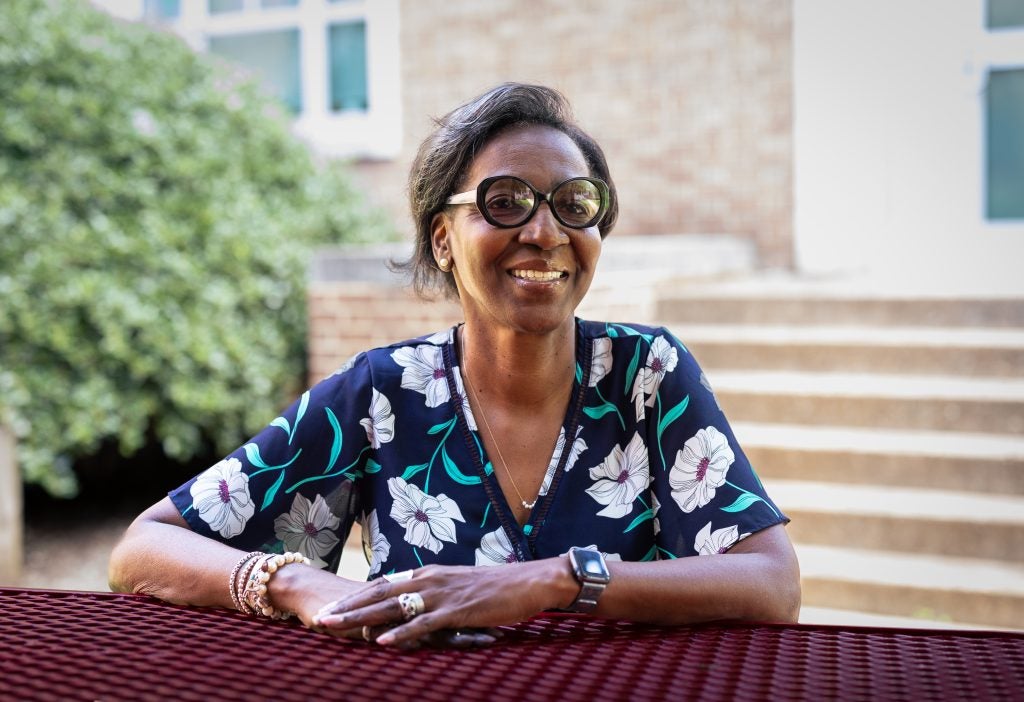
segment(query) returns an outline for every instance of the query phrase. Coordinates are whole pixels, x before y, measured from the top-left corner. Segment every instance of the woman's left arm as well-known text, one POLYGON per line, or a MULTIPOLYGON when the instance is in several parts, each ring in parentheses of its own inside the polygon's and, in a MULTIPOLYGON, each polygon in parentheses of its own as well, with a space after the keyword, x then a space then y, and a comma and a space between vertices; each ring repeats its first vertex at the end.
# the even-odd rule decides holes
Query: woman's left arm
MULTIPOLYGON (((600 598, 594 614, 602 617, 660 624, 683 624, 715 620, 796 621, 800 605, 799 567, 783 525, 775 525, 745 538, 726 553, 651 562, 611 562, 611 581, 600 598)), ((377 638, 379 644, 404 646, 415 645, 437 631, 514 624, 549 609, 564 609, 574 601, 581 588, 565 556, 499 567, 467 567, 429 566, 416 570, 411 580, 391 583, 379 578, 374 585, 326 607, 319 618, 319 626, 328 631, 343 631, 362 626, 379 627, 396 626, 377 638), (398 594, 416 592, 424 599, 425 612, 403 624, 398 594)))

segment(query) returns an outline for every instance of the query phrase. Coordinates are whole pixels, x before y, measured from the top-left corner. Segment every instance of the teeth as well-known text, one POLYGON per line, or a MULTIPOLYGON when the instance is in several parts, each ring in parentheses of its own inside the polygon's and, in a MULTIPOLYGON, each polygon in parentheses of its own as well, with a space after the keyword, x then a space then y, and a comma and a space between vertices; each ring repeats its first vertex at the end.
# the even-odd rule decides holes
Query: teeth
POLYGON ((562 277, 562 273, 558 271, 547 271, 525 270, 517 269, 512 271, 512 275, 517 278, 541 281, 551 281, 556 280, 562 277))

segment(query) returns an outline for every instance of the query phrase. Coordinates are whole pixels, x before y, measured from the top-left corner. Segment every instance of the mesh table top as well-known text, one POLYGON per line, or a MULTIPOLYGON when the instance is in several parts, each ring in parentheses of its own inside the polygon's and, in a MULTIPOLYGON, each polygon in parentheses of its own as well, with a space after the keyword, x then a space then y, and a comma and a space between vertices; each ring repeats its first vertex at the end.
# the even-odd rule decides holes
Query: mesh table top
POLYGON ((531 700, 555 699, 570 701, 672 699, 1024 700, 1024 635, 998 632, 946 631, 791 625, 705 625, 689 627, 657 627, 571 616, 544 616, 504 630, 504 638, 489 648, 465 651, 427 650, 405 653, 310 632, 297 623, 256 620, 228 610, 181 607, 146 597, 116 594, 0 588, 0 700, 139 700, 304 699, 531 700))

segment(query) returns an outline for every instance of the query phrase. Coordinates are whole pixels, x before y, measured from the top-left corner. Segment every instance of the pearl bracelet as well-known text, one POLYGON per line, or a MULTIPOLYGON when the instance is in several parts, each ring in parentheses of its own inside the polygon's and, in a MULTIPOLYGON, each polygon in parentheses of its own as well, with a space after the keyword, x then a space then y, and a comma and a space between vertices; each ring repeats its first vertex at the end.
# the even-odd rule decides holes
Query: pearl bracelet
POLYGON ((274 619, 288 619, 293 613, 280 611, 274 608, 269 601, 269 582, 274 573, 284 566, 292 563, 311 564, 310 560, 302 554, 297 552, 286 552, 282 554, 265 554, 258 558, 251 570, 244 590, 240 598, 241 602, 256 615, 274 619))
MULTIPOLYGON (((229 590, 232 601, 236 609, 244 613, 248 613, 244 607, 239 592, 239 574, 245 565, 257 557, 265 554, 260 551, 252 551, 247 554, 236 564, 231 572, 229 583, 229 590)), ((247 578, 248 572, 242 578, 243 581, 247 578)))

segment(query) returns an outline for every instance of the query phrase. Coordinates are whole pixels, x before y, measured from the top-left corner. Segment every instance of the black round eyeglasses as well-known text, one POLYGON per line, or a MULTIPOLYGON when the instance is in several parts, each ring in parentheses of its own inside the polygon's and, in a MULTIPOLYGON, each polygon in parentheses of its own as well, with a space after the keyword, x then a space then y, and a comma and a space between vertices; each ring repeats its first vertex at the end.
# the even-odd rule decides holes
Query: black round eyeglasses
POLYGON ((609 204, 609 189, 605 182, 597 178, 584 177, 570 178, 558 184, 547 194, 541 192, 525 181, 514 176, 500 175, 483 179, 475 189, 451 196, 447 201, 447 205, 475 204, 488 223, 499 228, 513 228, 527 223, 534 215, 542 202, 547 202, 554 218, 564 226, 575 229, 582 229, 597 225, 607 212, 609 204))

